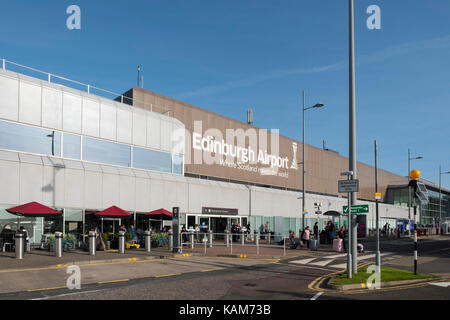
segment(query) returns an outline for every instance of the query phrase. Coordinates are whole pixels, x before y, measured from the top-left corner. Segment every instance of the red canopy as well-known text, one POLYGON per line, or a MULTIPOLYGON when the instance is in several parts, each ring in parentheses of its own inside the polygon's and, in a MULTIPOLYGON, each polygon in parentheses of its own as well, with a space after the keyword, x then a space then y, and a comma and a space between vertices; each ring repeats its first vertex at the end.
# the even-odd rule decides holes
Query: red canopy
POLYGON ((29 217, 43 217, 55 215, 61 215, 61 212, 41 204, 37 202, 32 202, 18 206, 12 208, 6 209, 7 212, 18 215, 29 217))
POLYGON ((100 212, 97 212, 93 215, 97 216, 102 217, 115 217, 119 218, 123 217, 127 217, 131 215, 132 214, 116 206, 112 206, 100 212))
POLYGON ((162 208, 160 209, 154 210, 145 214, 146 216, 157 219, 162 219, 167 218, 172 219, 172 212, 169 211, 162 208))

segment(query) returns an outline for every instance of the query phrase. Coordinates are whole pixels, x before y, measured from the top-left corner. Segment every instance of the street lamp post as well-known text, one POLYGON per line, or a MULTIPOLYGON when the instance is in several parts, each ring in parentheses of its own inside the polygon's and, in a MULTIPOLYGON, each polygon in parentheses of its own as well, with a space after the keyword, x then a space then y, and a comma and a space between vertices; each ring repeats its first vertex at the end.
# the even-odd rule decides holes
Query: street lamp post
POLYGON ((302 191, 302 230, 306 229, 305 228, 305 192, 305 167, 306 163, 305 158, 305 111, 309 109, 315 108, 319 108, 324 106, 324 104, 318 103, 316 105, 306 108, 305 107, 305 91, 303 91, 303 97, 302 116, 303 120, 302 131, 303 131, 302 146, 303 159, 302 162, 302 178, 303 182, 302 191))
MULTIPOLYGON (((356 110, 355 103, 356 99, 355 88, 355 61, 354 38, 354 0, 349 0, 349 171, 353 171, 352 179, 357 179, 356 145, 356 110)), ((352 228, 352 237, 351 246, 348 250, 352 250, 352 255, 353 273, 357 273, 357 225, 355 219, 352 217, 350 207, 349 208, 349 214, 350 220, 349 228, 352 228)), ((350 192, 350 206, 356 205, 357 197, 357 192, 350 192)))
POLYGON ((442 214, 442 209, 441 204, 442 206, 441 199, 441 176, 444 174, 450 174, 450 171, 444 172, 441 171, 441 166, 439 166, 439 233, 441 233, 442 214))
MULTIPOLYGON (((409 225, 411 217, 411 188, 412 187, 408 186, 408 235, 410 235, 410 229, 409 225)), ((411 160, 419 160, 424 158, 421 156, 414 157, 412 158, 410 154, 410 150, 408 147, 408 179, 410 179, 409 175, 411 170, 410 169, 410 164, 411 160)))

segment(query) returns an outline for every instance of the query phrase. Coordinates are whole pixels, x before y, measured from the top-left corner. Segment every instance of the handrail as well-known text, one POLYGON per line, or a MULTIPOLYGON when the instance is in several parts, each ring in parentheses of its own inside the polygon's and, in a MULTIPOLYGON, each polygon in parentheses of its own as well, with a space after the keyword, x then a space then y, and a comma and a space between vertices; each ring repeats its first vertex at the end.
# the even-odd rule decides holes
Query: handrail
MULTIPOLYGON (((13 65, 18 67, 38 73, 45 75, 48 82, 57 84, 58 85, 62 85, 52 81, 53 77, 54 78, 69 82, 86 88, 86 92, 91 95, 91 89, 97 90, 101 92, 116 96, 116 99, 120 97, 120 102, 124 104, 124 98, 131 102, 135 102, 141 104, 144 106, 150 106, 150 111, 160 113, 164 115, 167 114, 170 118, 171 109, 170 109, 152 104, 145 103, 144 101, 138 100, 124 95, 88 84, 71 79, 61 76, 53 74, 31 67, 27 66, 11 61, 1 58, 2 62, 2 68, 4 71, 7 70, 7 64, 13 65), (155 107, 160 112, 154 110, 155 107)), ((107 96, 103 98, 108 98, 107 96)))

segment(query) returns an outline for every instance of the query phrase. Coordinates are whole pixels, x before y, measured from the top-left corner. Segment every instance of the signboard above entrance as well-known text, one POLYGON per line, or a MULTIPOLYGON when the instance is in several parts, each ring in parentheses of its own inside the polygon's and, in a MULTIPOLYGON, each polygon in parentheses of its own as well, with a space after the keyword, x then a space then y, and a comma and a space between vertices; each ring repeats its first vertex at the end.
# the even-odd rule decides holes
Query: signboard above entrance
POLYGON ((238 215, 238 209, 225 208, 207 207, 202 207, 202 214, 221 215, 238 215))

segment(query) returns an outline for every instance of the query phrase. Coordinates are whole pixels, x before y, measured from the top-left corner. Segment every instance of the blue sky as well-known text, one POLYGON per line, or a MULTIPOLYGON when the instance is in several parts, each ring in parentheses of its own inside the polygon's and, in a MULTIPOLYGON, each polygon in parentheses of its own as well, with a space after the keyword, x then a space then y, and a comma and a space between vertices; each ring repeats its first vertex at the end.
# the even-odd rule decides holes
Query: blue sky
MULTIPOLYGON (((254 125, 265 128, 279 128, 282 135, 301 140, 301 91, 306 90, 308 106, 322 101, 327 107, 307 112, 307 143, 320 147, 325 139, 329 148, 348 156, 348 8, 346 0, 282 0, 278 1, 254 0, 220 0, 78 1, 49 0, 45 1, 17 1, 1 1, 0 38, 0 57, 117 92, 124 92, 136 84, 136 66, 142 65, 145 88, 245 122, 247 108, 254 108, 254 125), (71 3, 81 7, 81 30, 67 30, 66 25, 66 9, 71 3)), ((412 167, 422 171, 422 177, 438 182, 439 163, 445 171, 450 171, 450 19, 450 2, 414 0, 357 0, 355 6, 357 126, 357 161, 373 164, 373 141, 377 138, 379 146, 379 167, 401 175, 407 175, 407 149, 411 148, 413 156, 424 156, 423 160, 412 161, 412 167), (381 7, 382 30, 367 30, 367 7, 373 3, 381 7)), ((443 176, 443 185, 450 189, 450 175, 443 176)))

